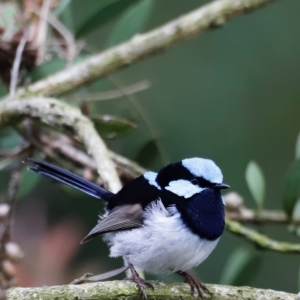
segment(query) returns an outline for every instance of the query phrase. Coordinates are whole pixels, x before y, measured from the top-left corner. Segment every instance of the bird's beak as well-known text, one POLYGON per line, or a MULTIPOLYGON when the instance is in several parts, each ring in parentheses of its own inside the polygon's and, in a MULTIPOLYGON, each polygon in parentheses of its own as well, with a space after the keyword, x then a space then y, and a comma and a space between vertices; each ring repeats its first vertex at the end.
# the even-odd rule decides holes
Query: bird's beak
POLYGON ((231 187, 230 186, 224 183, 219 183, 214 185, 214 189, 219 189, 219 190, 223 189, 227 189, 231 187))

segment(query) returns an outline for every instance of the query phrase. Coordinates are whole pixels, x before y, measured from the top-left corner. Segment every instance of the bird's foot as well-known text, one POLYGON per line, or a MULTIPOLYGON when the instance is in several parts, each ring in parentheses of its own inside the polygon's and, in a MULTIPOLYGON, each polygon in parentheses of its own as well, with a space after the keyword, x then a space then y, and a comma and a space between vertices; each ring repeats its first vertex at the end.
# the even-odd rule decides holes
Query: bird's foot
POLYGON ((196 280, 189 274, 185 272, 181 271, 177 271, 176 273, 181 276, 184 277, 185 283, 187 283, 190 285, 192 293, 194 293, 195 288, 196 289, 200 298, 203 300, 204 300, 204 293, 206 293, 210 295, 212 294, 204 284, 196 280))
POLYGON ((154 286, 150 283, 144 279, 140 277, 138 273, 135 269, 132 264, 128 264, 129 267, 131 271, 132 275, 132 277, 130 278, 126 278, 126 280, 129 280, 134 282, 140 290, 143 296, 143 299, 147 299, 146 288, 146 286, 152 288, 154 291, 154 286))

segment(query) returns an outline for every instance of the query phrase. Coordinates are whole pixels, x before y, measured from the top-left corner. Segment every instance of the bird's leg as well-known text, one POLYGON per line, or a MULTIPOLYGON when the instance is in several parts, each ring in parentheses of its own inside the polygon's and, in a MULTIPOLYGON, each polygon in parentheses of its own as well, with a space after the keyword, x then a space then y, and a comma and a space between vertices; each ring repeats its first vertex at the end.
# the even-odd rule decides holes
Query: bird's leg
POLYGON ((177 271, 176 273, 181 276, 185 279, 185 283, 188 283, 190 286, 193 294, 195 287, 197 291, 199 296, 202 300, 204 300, 204 296, 203 292, 204 292, 211 295, 211 293, 204 284, 194 279, 191 275, 186 272, 182 271, 177 271))
POLYGON ((133 281, 138 287, 142 293, 144 299, 147 299, 146 290, 146 286, 151 287, 153 290, 154 288, 155 287, 144 279, 140 277, 138 273, 135 269, 133 265, 130 263, 128 263, 128 265, 131 271, 132 275, 132 277, 127 279, 133 281))

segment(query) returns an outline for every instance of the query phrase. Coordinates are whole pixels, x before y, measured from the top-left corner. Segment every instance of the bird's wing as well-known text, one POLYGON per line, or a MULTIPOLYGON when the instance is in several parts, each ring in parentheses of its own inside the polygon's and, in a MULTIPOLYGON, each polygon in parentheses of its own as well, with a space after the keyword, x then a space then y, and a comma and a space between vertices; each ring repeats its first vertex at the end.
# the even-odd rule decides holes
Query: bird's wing
POLYGON ((113 209, 103 218, 99 222, 91 231, 82 241, 81 243, 87 242, 94 237, 102 234, 116 231, 120 231, 140 227, 143 225, 143 210, 140 204, 135 204, 131 205, 126 205, 118 206, 113 209))

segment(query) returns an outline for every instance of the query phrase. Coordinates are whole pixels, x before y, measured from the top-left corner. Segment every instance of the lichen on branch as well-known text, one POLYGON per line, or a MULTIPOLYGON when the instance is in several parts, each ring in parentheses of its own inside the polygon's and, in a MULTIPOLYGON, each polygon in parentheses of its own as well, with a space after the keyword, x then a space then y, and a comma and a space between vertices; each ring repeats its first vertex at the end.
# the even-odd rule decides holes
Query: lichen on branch
POLYGON ((5 100, 0 102, 0 129, 16 123, 26 117, 30 117, 36 119, 42 123, 56 129, 62 129, 80 140, 84 145, 87 151, 93 158, 97 167, 97 169, 105 185, 111 192, 116 192, 122 187, 117 173, 108 153, 107 147, 98 134, 89 118, 85 117, 78 109, 55 99, 51 98, 41 98, 15 99, 5 100))
POLYGON ((137 35, 130 40, 122 44, 93 56, 85 61, 32 84, 24 88, 20 88, 16 93, 15 97, 50 96, 56 96, 73 90, 87 83, 106 76, 149 56, 162 51, 173 45, 199 34, 208 29, 219 27, 224 25, 228 19, 257 8, 268 3, 274 2, 275 0, 218 0, 209 3, 189 13, 169 22, 158 28, 143 34, 137 35))
MULTIPOLYGON (((83 299, 103 300, 112 299, 120 299, 141 300, 141 295, 134 283, 126 281, 108 281, 102 282, 77 285, 71 285, 31 288, 14 288, 9 290, 7 300, 23 300, 48 299, 46 300, 62 299, 66 300, 83 299)), ((236 287, 217 285, 206 285, 212 295, 205 297, 205 299, 216 300, 257 300, 261 299, 268 300, 274 299, 279 300, 295 300, 297 295, 288 293, 271 290, 256 289, 251 287, 236 287)), ((155 286, 154 290, 147 289, 148 300, 193 300, 197 297, 191 294, 190 288, 187 284, 179 283, 173 283, 151 282, 155 286)))

